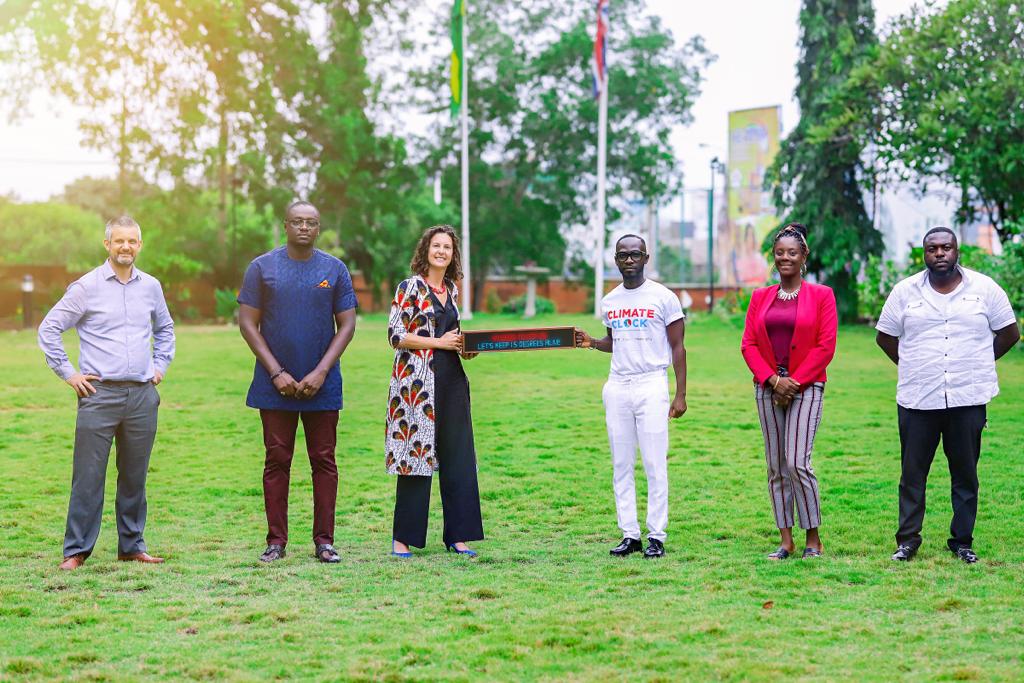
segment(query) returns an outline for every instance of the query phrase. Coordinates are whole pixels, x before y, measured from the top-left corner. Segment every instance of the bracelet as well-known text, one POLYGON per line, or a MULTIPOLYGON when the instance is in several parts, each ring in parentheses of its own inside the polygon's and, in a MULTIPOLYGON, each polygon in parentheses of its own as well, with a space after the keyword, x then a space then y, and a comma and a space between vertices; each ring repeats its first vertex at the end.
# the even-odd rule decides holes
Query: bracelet
POLYGON ((772 386, 772 388, 773 390, 777 388, 778 382, 779 384, 780 378, 777 376, 776 375, 775 382, 772 386))
POLYGON ((282 375, 285 371, 286 370, 282 367, 275 373, 269 376, 271 381, 275 380, 278 376, 282 375))

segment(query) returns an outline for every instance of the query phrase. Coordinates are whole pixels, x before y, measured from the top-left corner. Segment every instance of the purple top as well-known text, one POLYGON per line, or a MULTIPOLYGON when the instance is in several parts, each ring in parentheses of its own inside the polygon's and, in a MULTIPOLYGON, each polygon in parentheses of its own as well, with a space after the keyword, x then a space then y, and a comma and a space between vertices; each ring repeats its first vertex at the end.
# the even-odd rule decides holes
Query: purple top
POLYGON ((765 315, 765 324, 775 357, 777 363, 788 368, 790 348, 796 322, 798 301, 795 299, 787 301, 776 298, 771 304, 765 315))
POLYGON ((65 380, 76 372, 64 348, 61 334, 72 327, 77 330, 80 346, 79 367, 82 374, 93 374, 105 380, 150 381, 157 370, 164 375, 175 354, 174 326, 159 281, 134 267, 127 283, 120 283, 108 260, 102 265, 86 274, 70 285, 62 298, 45 317, 38 330, 39 345, 45 354, 47 363, 58 376, 65 380))

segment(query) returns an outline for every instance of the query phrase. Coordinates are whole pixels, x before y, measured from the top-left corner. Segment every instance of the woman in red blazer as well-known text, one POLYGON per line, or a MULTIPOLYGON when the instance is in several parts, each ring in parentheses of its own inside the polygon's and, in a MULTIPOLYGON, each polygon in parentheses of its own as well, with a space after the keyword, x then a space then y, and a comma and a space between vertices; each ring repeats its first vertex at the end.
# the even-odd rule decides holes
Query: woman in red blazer
POLYGON ((796 551, 792 535, 795 504, 799 526, 807 531, 803 558, 820 556, 823 549, 818 529, 821 519, 818 483, 810 463, 814 439, 821 418, 826 368, 836 352, 837 314, 834 293, 829 287, 804 281, 802 277, 809 252, 806 227, 792 222, 777 233, 773 247, 774 264, 780 276, 780 284, 755 290, 750 301, 740 350, 754 377, 755 395, 764 441, 772 506, 781 537, 780 547, 767 557, 782 561, 796 551))

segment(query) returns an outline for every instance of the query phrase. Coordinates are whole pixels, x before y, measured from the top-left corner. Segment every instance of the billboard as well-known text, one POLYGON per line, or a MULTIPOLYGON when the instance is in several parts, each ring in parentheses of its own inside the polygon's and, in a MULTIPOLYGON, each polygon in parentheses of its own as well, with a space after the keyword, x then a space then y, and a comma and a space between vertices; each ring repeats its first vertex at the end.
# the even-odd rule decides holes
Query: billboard
POLYGON ((726 284, 753 286, 764 284, 769 277, 768 262, 761 248, 762 242, 778 221, 770 192, 764 189, 764 177, 779 150, 781 128, 780 105, 729 112, 728 117, 729 141, 728 149, 727 220, 720 224, 718 236, 718 248, 721 260, 716 259, 721 274, 720 281, 726 284))

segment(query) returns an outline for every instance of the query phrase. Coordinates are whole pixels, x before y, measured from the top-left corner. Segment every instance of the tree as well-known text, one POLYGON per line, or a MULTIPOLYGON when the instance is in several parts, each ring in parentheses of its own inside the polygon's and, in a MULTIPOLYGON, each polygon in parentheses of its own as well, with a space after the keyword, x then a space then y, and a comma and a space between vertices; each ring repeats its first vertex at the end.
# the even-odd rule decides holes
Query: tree
POLYGON ((408 163, 403 139, 380 131, 368 114, 378 104, 379 84, 367 74, 366 45, 375 20, 391 8, 392 2, 363 0, 349 2, 338 0, 323 3, 326 20, 325 43, 307 58, 294 65, 292 73, 303 95, 296 108, 296 146, 304 170, 315 179, 310 196, 321 212, 323 246, 348 259, 357 266, 377 293, 408 274, 408 255, 423 226, 422 218, 437 212, 426 200, 426 175, 408 163))
POLYGON ((799 20, 801 29, 801 55, 797 68, 798 82, 796 93, 802 115, 796 127, 783 142, 766 182, 774 185, 774 201, 784 223, 794 221, 807 225, 811 250, 808 267, 835 290, 840 319, 850 321, 857 316, 857 292, 855 281, 861 262, 870 255, 882 253, 883 240, 866 215, 861 187, 863 142, 853 131, 857 122, 843 118, 836 108, 843 99, 835 97, 845 87, 851 71, 877 57, 877 39, 874 32, 874 13, 871 0, 804 0, 799 20))
POLYGON ((148 181, 167 179, 175 183, 217 188, 216 231, 220 248, 225 245, 228 227, 228 199, 233 185, 241 188, 259 203, 292 196, 278 187, 294 187, 294 174, 284 129, 296 91, 288 66, 309 48, 308 31, 301 25, 299 7, 293 2, 142 0, 105 1, 53 0, 42 3, 21 2, 17 9, 4 15, 0 24, 0 58, 9 66, 5 92, 15 105, 41 84, 90 110, 90 117, 81 123, 87 145, 112 152, 119 160, 119 211, 129 209, 134 201, 128 190, 132 174, 145 174, 148 181))
POLYGON ((935 178, 962 189, 958 220, 966 223, 981 214, 995 226, 1003 243, 1016 233, 1014 222, 1024 219, 1024 84, 1024 5, 1014 0, 953 0, 941 10, 917 5, 895 22, 872 69, 863 73, 855 91, 867 85, 876 92, 874 119, 878 126, 866 132, 879 148, 880 159, 887 169, 903 179, 916 178, 926 187, 927 178, 935 178))
MULTIPOLYGON (((594 209, 598 105, 592 95, 591 62, 593 44, 594 4, 588 0, 554 3, 541 0, 481 0, 470 4, 468 66, 469 71, 471 248, 476 301, 487 273, 497 270, 508 272, 526 260, 561 271, 565 255, 564 227, 589 222, 594 209)), ((711 60, 698 37, 680 46, 657 18, 646 13, 642 0, 612 2, 609 43, 608 193, 610 200, 627 195, 654 200, 668 193, 682 179, 668 138, 672 127, 690 121, 690 109, 699 92, 701 70, 711 60)), ((427 168, 442 172, 445 204, 458 209, 460 194, 457 123, 444 114, 448 110, 447 51, 432 62, 429 70, 413 73, 422 108, 439 116, 428 142, 427 168)), ((448 15, 445 11, 433 33, 434 44, 448 45, 448 15)))
POLYGON ((113 218, 126 211, 126 204, 122 199, 125 194, 132 199, 129 203, 137 207, 141 201, 161 193, 160 188, 146 182, 144 178, 134 173, 129 173, 124 177, 115 179, 99 177, 83 176, 66 185, 59 195, 52 197, 51 201, 77 206, 93 213, 105 221, 113 218))
POLYGON ((86 271, 101 263, 106 255, 102 245, 104 223, 98 215, 78 207, 62 203, 44 202, 22 204, 11 202, 0 202, 0 249, 4 255, 4 262, 14 264, 49 265, 60 265, 71 271, 86 271))

